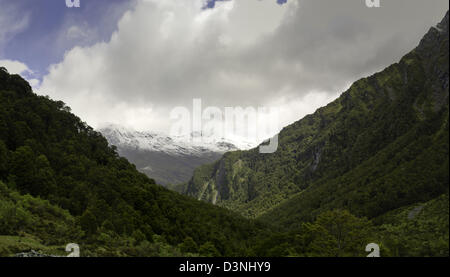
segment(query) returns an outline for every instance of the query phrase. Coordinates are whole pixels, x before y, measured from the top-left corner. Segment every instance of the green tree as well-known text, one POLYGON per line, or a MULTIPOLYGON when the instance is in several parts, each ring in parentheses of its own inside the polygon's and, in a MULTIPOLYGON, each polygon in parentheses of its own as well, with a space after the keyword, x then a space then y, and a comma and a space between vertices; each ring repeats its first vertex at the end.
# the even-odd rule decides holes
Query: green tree
POLYGON ((56 183, 54 175, 55 175, 46 156, 41 154, 36 160, 36 172, 34 181, 35 184, 34 189, 35 187, 34 195, 47 196, 56 189, 56 183))
POLYGON ((0 179, 4 179, 8 169, 8 150, 6 146, 2 140, 0 140, 0 179))
POLYGON ((208 241, 209 242, 204 243, 199 249, 199 252, 201 256, 208 257, 219 257, 220 255, 220 254, 214 245, 214 244, 208 241))
POLYGON ((79 221, 82 228, 86 233, 88 235, 92 235, 96 233, 97 231, 97 220, 93 213, 88 209, 87 209, 80 218, 79 221))
POLYGON ((335 210, 325 212, 319 215, 313 224, 303 224, 304 239, 306 240, 307 250, 310 255, 317 256, 362 256, 366 254, 365 250, 365 246, 371 242, 371 237, 372 225, 370 221, 365 218, 359 218, 353 215, 348 210, 335 210))
POLYGON ((35 161, 34 154, 32 150, 29 146, 22 146, 17 149, 12 155, 11 168, 11 176, 15 183, 18 189, 23 193, 29 193, 35 196, 34 192, 38 192, 38 188, 35 187, 35 161))
POLYGON ((138 245, 145 240, 146 240, 146 236, 144 234, 141 230, 138 229, 133 232, 132 237, 134 239, 135 245, 138 245))
POLYGON ((180 250, 184 253, 197 253, 198 251, 198 246, 196 242, 190 237, 186 237, 183 242, 179 246, 180 250))
POLYGON ((24 146, 26 140, 32 137, 32 131, 25 121, 18 121, 13 123, 13 127, 11 131, 11 138, 10 136, 11 141, 15 146, 16 147, 24 146))

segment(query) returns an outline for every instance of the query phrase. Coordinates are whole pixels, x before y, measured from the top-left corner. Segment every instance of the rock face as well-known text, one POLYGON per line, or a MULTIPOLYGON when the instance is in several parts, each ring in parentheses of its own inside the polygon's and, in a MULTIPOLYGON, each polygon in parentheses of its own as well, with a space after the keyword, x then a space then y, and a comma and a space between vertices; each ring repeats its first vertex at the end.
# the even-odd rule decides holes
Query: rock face
POLYGON ((448 110, 449 92, 448 11, 441 23, 431 28, 415 49, 406 55, 397 63, 374 75, 357 81, 335 101, 282 130, 279 136, 279 147, 276 153, 262 156, 257 150, 228 153, 220 160, 213 164, 200 167, 189 182, 186 193, 191 196, 229 208, 251 218, 262 216, 270 212, 265 218, 270 221, 277 220, 288 224, 313 217, 315 213, 328 208, 346 208, 359 215, 376 216, 389 210, 420 201, 427 201, 448 190, 448 181, 434 168, 438 168, 448 175, 448 144, 443 137, 448 130, 448 110), (428 178, 437 182, 422 181, 428 178), (287 217, 297 216, 295 220, 287 217))
POLYGON ((241 148, 250 148, 252 145, 248 143, 236 146, 236 143, 225 140, 218 140, 212 139, 196 143, 192 142, 191 138, 177 137, 175 138, 160 134, 149 132, 140 132, 115 125, 110 125, 99 130, 108 140, 110 144, 116 146, 120 155, 127 158, 131 162, 136 165, 138 170, 152 178, 161 185, 178 184, 187 182, 192 176, 195 168, 205 164, 215 162, 226 152, 239 150, 241 148))

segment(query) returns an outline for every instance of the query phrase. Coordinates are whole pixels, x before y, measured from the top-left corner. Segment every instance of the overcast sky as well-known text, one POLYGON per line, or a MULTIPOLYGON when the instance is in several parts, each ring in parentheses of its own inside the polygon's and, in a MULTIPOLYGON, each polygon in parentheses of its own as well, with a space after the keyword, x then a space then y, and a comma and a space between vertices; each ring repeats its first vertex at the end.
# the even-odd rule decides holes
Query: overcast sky
POLYGON ((333 100, 353 82, 386 67, 414 48, 429 28, 440 21, 448 9, 448 0, 381 0, 382 8, 368 8, 363 0, 236 0, 206 3, 201 0, 131 0, 127 1, 81 0, 81 8, 65 8, 65 0, 34 1, 30 0, 0 1, 0 61, 11 71, 21 73, 31 81, 37 92, 67 103, 77 115, 95 128, 106 122, 119 124, 141 130, 168 131, 172 122, 169 115, 173 107, 182 106, 190 109, 194 98, 201 98, 204 106, 231 107, 280 107, 280 125, 285 126, 333 100))

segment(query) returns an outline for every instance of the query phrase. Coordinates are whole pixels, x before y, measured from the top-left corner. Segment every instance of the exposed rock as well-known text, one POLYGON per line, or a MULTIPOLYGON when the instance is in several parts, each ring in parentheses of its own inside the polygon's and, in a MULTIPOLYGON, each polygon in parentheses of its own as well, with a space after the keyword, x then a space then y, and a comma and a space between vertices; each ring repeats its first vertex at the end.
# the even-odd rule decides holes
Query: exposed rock
POLYGON ((30 250, 29 252, 24 252, 15 254, 14 257, 32 258, 41 257, 64 257, 62 256, 52 255, 44 254, 34 250, 30 250))
POLYGON ((413 220, 422 210, 424 207, 424 205, 423 205, 416 207, 409 212, 408 214, 408 218, 409 220, 413 220))

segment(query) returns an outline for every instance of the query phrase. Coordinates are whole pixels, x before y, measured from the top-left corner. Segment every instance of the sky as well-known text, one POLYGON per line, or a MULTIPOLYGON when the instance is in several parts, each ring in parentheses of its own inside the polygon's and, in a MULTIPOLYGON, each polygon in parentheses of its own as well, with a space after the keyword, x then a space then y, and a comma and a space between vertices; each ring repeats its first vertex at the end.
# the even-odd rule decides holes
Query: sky
POLYGON ((81 0, 81 8, 67 8, 64 0, 0 0, 0 63, 11 72, 22 74, 32 85, 35 92, 66 102, 81 119, 96 128, 112 123, 139 130, 168 133, 175 119, 170 116, 176 107, 192 108, 194 99, 202 99, 202 109, 213 106, 223 111, 227 107, 276 107, 278 126, 271 129, 272 134, 335 99, 355 81, 379 71, 398 60, 417 45, 424 34, 441 20, 448 8, 448 0, 381 0, 381 8, 368 8, 363 0, 235 0, 217 1, 195 0, 81 0))

